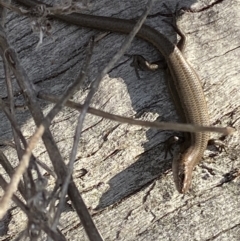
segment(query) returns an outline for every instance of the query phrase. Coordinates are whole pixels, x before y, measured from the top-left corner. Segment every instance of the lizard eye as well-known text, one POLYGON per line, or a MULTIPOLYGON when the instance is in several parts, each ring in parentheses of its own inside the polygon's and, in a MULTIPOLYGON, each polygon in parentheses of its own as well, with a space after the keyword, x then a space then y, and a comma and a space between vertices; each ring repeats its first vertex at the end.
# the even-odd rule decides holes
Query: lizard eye
POLYGON ((180 170, 179 168, 178 177, 178 181, 179 179, 178 185, 179 183, 179 189, 181 193, 185 193, 189 190, 191 183, 191 173, 184 171, 183 166, 180 170))
POLYGON ((179 172, 178 179, 179 177, 179 184, 182 186, 180 188, 182 189, 183 188, 183 184, 185 179, 185 175, 184 172, 179 172))
POLYGON ((172 166, 173 170, 173 173, 174 181, 178 191, 181 193, 185 193, 189 190, 191 183, 191 166, 189 169, 189 166, 187 167, 183 160, 184 160, 184 156, 181 154, 174 158, 172 166))
POLYGON ((184 168, 182 165, 180 169, 179 167, 178 174, 178 180, 179 190, 182 194, 184 191, 184 187, 186 175, 185 174, 184 168))
POLYGON ((182 172, 180 173, 179 174, 179 181, 182 183, 183 182, 185 178, 185 174, 182 172))

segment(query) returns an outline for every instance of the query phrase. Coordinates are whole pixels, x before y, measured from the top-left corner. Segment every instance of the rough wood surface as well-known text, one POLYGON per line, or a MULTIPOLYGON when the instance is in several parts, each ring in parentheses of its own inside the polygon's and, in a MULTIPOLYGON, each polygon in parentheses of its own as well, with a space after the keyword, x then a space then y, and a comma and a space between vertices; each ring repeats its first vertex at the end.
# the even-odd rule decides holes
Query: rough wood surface
MULTIPOLYGON (((174 185, 171 168, 171 156, 164 158, 164 140, 174 133, 167 131, 160 131, 122 124, 99 118, 91 115, 87 116, 79 147, 78 158, 75 163, 74 179, 79 188, 96 224, 105 240, 239 240, 240 226, 239 177, 232 178, 240 173, 240 162, 239 134, 240 120, 240 73, 239 69, 240 47, 240 0, 190 1, 179 1, 180 6, 191 7, 198 12, 185 12, 178 22, 188 37, 185 55, 199 75, 203 84, 212 124, 222 126, 233 123, 238 132, 226 139, 228 152, 218 153, 215 157, 216 148, 212 147, 205 151, 204 159, 194 172, 192 191, 184 196, 177 192, 174 185), (80 174, 82 169, 87 169, 87 174, 80 178, 80 174)), ((37 50, 38 35, 31 31, 29 19, 9 12, 6 23, 7 34, 31 80, 40 88, 55 94, 63 93, 79 72, 86 52, 86 46, 91 36, 103 36, 99 32, 70 25, 52 19, 53 31, 51 37, 45 37, 41 46, 37 50)), ((164 72, 141 72, 141 80, 137 78, 128 58, 124 56, 120 61, 104 79, 92 102, 92 106, 112 113, 149 120, 176 121, 178 118, 166 88, 164 72)), ((82 102, 89 90, 89 84, 95 77, 123 42, 124 36, 112 33, 102 37, 95 47, 88 80, 79 92, 74 96, 74 100, 82 102)), ((51 126, 51 130, 64 158, 67 163, 72 144, 78 112, 66 107, 54 120, 51 126)), ((145 1, 116 1, 104 0, 93 2, 91 14, 129 18, 140 16, 146 3, 145 1)), ((67 207, 61 218, 61 230, 68 240, 88 240, 73 209, 67 207)), ((164 11, 161 2, 156 2, 147 23, 167 35, 171 40, 176 42, 176 35, 160 14, 164 11)), ((17 208, 12 214, 8 232, 0 240, 12 240, 26 225, 26 218, 17 208)), ((127 54, 140 54, 153 61, 161 57, 154 48, 141 40, 135 39, 127 54)), ((18 112, 17 118, 24 134, 28 139, 36 128, 31 118, 28 111, 18 112)), ((2 112, 0 112, 1 140, 13 140, 9 123, 2 112)), ((41 143, 33 153, 50 166, 49 158, 41 143)), ((16 165, 16 154, 11 147, 1 147, 6 156, 16 165)), ((3 71, 1 66, 0 92, 2 97, 6 96, 3 71)), ((53 105, 45 102, 41 101, 43 112, 47 113, 53 105)), ((176 1, 166 1, 172 10, 176 5, 176 1)), ((53 178, 49 178, 49 185, 52 186, 54 182, 53 178)), ((21 96, 16 100, 21 103, 21 96)))

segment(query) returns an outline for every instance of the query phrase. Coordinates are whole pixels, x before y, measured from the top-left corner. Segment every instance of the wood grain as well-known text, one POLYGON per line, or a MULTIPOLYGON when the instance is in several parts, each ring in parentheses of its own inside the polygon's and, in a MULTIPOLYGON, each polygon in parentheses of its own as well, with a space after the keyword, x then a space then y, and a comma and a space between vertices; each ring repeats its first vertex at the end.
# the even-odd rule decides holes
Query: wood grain
MULTIPOLYGON (((239 134, 240 120, 240 73, 239 69, 240 45, 240 0, 224 0, 210 6, 210 1, 181 1, 180 6, 193 7, 197 12, 185 12, 178 22, 187 35, 188 39, 185 55, 199 75, 203 84, 212 124, 223 126, 233 123, 238 132, 224 141, 228 147, 228 153, 222 152, 211 158, 218 150, 211 146, 205 153, 204 159, 194 172, 192 191, 184 196, 177 192, 174 185, 171 168, 172 156, 164 157, 164 140, 173 134, 172 132, 151 130, 139 127, 121 124, 90 115, 87 116, 79 147, 78 158, 75 164, 74 180, 83 196, 84 200, 91 211, 95 222, 105 240, 239 240, 240 228, 239 177, 233 178, 239 174, 240 162, 239 134), (88 170, 85 176, 79 177, 82 168, 88 170)), ((74 101, 83 102, 89 90, 89 84, 117 50, 123 41, 124 36, 112 33, 105 35, 96 31, 76 27, 52 19, 53 31, 50 37, 44 37, 42 45, 37 49, 38 35, 32 32, 28 18, 9 12, 6 23, 7 36, 16 51, 30 79, 41 89, 58 95, 62 94, 80 71, 86 51, 86 46, 91 36, 101 37, 94 49, 94 54, 91 64, 91 70, 87 81, 80 91, 74 96, 74 101)), ((111 113, 151 120, 177 121, 178 117, 167 90, 164 71, 151 73, 141 72, 141 80, 137 78, 128 58, 124 57, 104 79, 91 105, 111 113)), ((72 144, 78 112, 67 107, 52 122, 51 130, 63 156, 67 163, 72 144)), ((137 17, 141 14, 146 1, 113 1, 104 0, 93 3, 91 14, 129 18, 137 17)), ((67 207, 61 218, 61 230, 68 240, 88 240, 74 211, 67 207)), ((172 41, 176 41, 176 35, 160 14, 165 10, 158 0, 147 23, 167 35, 172 41)), ((26 225, 26 218, 17 208, 13 213, 8 232, 0 240, 13 239, 26 225)), ((154 48, 136 38, 127 54, 140 54, 153 61, 160 57, 154 48)), ((26 138, 30 137, 36 128, 30 117, 28 111, 17 113, 18 122, 26 138)), ((11 127, 1 111, 0 134, 2 140, 12 141, 11 127)), ((33 154, 50 166, 50 162, 43 145, 40 144, 33 154)), ((11 147, 0 147, 11 161, 13 165, 17 164, 16 154, 11 147)), ((39 100, 45 115, 53 105, 39 100)), ((7 96, 3 76, 0 80, 1 96, 7 96)), ((176 1, 168 1, 171 9, 175 9, 176 1)), ((49 177, 49 187, 54 186, 54 179, 49 177)), ((18 96, 16 102, 22 104, 22 97, 18 96)), ((2 65, 0 72, 4 77, 2 65)))

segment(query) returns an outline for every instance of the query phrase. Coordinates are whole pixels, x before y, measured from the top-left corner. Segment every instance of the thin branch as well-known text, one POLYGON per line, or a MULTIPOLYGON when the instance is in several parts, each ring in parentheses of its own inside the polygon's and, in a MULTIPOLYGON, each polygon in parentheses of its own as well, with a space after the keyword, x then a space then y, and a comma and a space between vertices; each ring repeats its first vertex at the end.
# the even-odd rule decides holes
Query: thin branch
MULTIPOLYGON (((218 127, 202 126, 198 126, 190 124, 173 123, 169 122, 160 122, 156 121, 152 122, 148 121, 138 120, 132 118, 116 115, 100 110, 90 107, 88 109, 88 113, 101 117, 122 123, 136 125, 158 129, 165 130, 171 130, 187 132, 212 132, 221 133, 225 135, 230 135, 234 133, 235 129, 231 127, 218 127)), ((54 95, 45 93, 41 91, 38 95, 38 98, 49 101, 55 103, 59 102, 59 97, 58 97, 54 95)), ((71 108, 75 109, 82 112, 83 106, 84 105, 68 100, 65 105, 71 108)))
POLYGON ((17 14, 23 15, 24 13, 20 8, 11 3, 11 1, 8 1, 0 0, 0 5, 5 8, 13 11, 19 13, 17 14))
MULTIPOLYGON (((2 166, 6 172, 9 176, 9 177, 13 177, 12 176, 14 173, 14 169, 7 158, 4 153, 0 150, 0 162, 2 166)), ((19 190, 23 197, 25 197, 24 189, 24 185, 23 185, 22 181, 20 181, 19 186, 19 190)))
POLYGON ((103 69, 99 75, 93 82, 91 86, 91 88, 84 102, 81 114, 79 115, 78 122, 75 133, 73 146, 71 151, 70 158, 68 165, 68 173, 63 183, 64 183, 63 187, 62 187, 60 203, 59 202, 59 207, 55 216, 53 227, 56 227, 62 211, 62 209, 64 202, 65 196, 67 192, 68 187, 73 171, 74 160, 75 160, 77 153, 77 149, 81 134, 84 120, 92 98, 98 88, 100 83, 103 78, 110 70, 122 56, 129 47, 135 36, 143 24, 146 19, 146 18, 150 11, 155 0, 149 0, 146 6, 146 8, 141 17, 138 21, 133 29, 125 39, 121 47, 104 69, 103 69))
MULTIPOLYGON (((5 80, 7 88, 8 98, 10 105, 10 112, 12 113, 8 113, 8 115, 12 120, 14 124, 12 127, 12 131, 18 157, 19 161, 20 160, 23 154, 23 150, 21 146, 21 143, 19 137, 20 137, 15 130, 15 129, 18 125, 17 124, 15 111, 14 104, 13 89, 12 85, 12 81, 10 71, 8 64, 8 63, 4 57, 3 60, 5 75, 5 80)), ((24 191, 23 186, 20 186, 21 190, 21 193, 26 199, 29 195, 29 188, 26 188, 28 181, 29 178, 27 173, 24 173, 23 178, 25 186, 25 190, 24 191)), ((4 110, 6 114, 6 108, 3 104, 3 102, 2 101, 1 106, 4 106, 4 110)), ((22 132, 20 131, 20 129, 18 133, 22 132)))
MULTIPOLYGON (((3 101, 2 100, 0 97, 0 106, 4 112, 11 124, 11 125, 15 132, 21 140, 23 144, 24 148, 27 148, 27 142, 21 131, 18 126, 16 122, 3 101)), ((56 176, 54 172, 44 163, 39 160, 32 154, 31 156, 31 160, 33 163, 36 162, 51 175, 55 178, 56 178, 56 176)), ((15 149, 16 149, 16 145, 12 144, 13 143, 8 143, 2 142, 2 144, 5 144, 10 146, 15 149)), ((24 188, 24 186, 22 186, 21 194, 23 195, 26 200, 26 197, 23 192, 24 188)), ((25 150, 21 149, 22 155, 21 153, 21 158, 24 151, 25 150)), ((19 159, 21 159, 20 157, 19 159)))
MULTIPOLYGON (((16 124, 17 127, 16 118, 14 104, 13 89, 12 85, 12 81, 9 67, 7 62, 5 58, 3 60, 4 65, 5 77, 5 78, 7 89, 8 96, 8 100, 10 104, 10 109, 12 118, 16 124)), ((13 129, 12 130, 17 152, 19 159, 21 158, 21 146, 19 138, 16 132, 13 127, 13 129)))
MULTIPOLYGON (((25 71, 21 66, 15 51, 10 48, 3 29, 0 32, 0 45, 1 55, 8 60, 9 65, 17 80, 19 85, 23 91, 25 100, 32 115, 35 122, 39 127, 32 137, 19 165, 16 169, 16 171, 5 193, 0 202, 1 207, 3 207, 0 211, 0 219, 5 213, 12 196, 15 191, 22 174, 26 169, 29 163, 29 159, 32 151, 39 139, 42 138, 59 180, 63 181, 63 179, 66 175, 66 167, 51 133, 48 127, 50 124, 52 119, 61 109, 66 101, 81 84, 80 78, 84 79, 86 72, 81 72, 77 79, 67 92, 45 118, 37 101, 35 93, 35 89, 32 83, 29 79, 25 71)), ((73 180, 69 185, 68 193, 70 198, 85 229, 90 240, 102 240, 101 236, 96 228, 94 223, 82 198, 73 180)))
MULTIPOLYGON (((38 222, 38 224, 53 240, 66 241, 65 237, 60 233, 58 232, 53 231, 44 220, 40 220, 40 222, 38 222)), ((37 218, 37 221, 39 221, 38 217, 31 213, 28 207, 15 195, 13 195, 12 199, 21 210, 27 215, 29 220, 34 222, 35 220, 33 219, 37 218)), ((4 178, 0 174, 0 185, 6 192, 7 187, 7 183, 4 178)))
MULTIPOLYGON (((60 217, 61 211, 64 204, 64 200, 67 190, 67 186, 68 188, 69 181, 68 181, 66 186, 65 182, 66 184, 66 178, 63 183, 64 183, 63 189, 64 187, 64 193, 62 190, 61 194, 61 198, 58 207, 57 212, 55 214, 53 221, 52 228, 55 229, 57 227, 58 221, 60 217)), ((84 77, 88 71, 88 68, 92 54, 94 42, 92 38, 88 49, 87 59, 86 57, 85 65, 82 71, 80 72, 84 74, 84 77)), ((67 176, 69 179, 70 180, 72 172, 71 172, 69 176, 69 168, 68 166, 67 176)), ((92 232, 94 229, 96 227, 90 227, 88 228, 93 229, 92 232)), ((80 83, 82 83, 83 79, 82 77, 80 83)), ((78 81, 75 82, 78 83, 78 81)), ((75 92, 74 90, 73 94, 75 92)), ((89 232, 91 232, 90 229, 89 232)), ((76 87, 75 90, 77 89, 76 87)), ((101 240, 100 238, 99 240, 101 240)))

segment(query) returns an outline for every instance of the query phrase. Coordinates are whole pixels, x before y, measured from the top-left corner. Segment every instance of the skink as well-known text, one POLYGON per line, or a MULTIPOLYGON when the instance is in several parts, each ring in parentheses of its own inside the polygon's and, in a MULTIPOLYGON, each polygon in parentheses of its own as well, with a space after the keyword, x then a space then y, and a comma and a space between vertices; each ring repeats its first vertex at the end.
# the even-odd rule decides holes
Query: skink
MULTIPOLYGON (((209 120, 208 111, 201 83, 197 74, 184 57, 179 48, 167 39, 164 35, 152 28, 144 24, 137 34, 138 37, 143 39, 155 46, 165 58, 171 75, 167 83, 178 112, 181 116, 184 122, 204 126, 209 125, 209 120)), ((191 185, 193 168, 200 162, 209 139, 209 133, 205 132, 206 133, 185 133, 185 138, 186 140, 182 146, 180 152, 173 160, 172 169, 173 167, 173 175, 177 190, 181 193, 186 193, 189 189, 191 185)), ((135 24, 135 21, 109 17, 95 16, 84 14, 75 13, 70 15, 54 15, 59 19, 63 20, 69 23, 83 27, 105 31, 115 32, 127 34, 132 30, 135 24)), ((36 6, 36 1, 26 0, 19 0, 17 1, 30 7, 36 6)))

